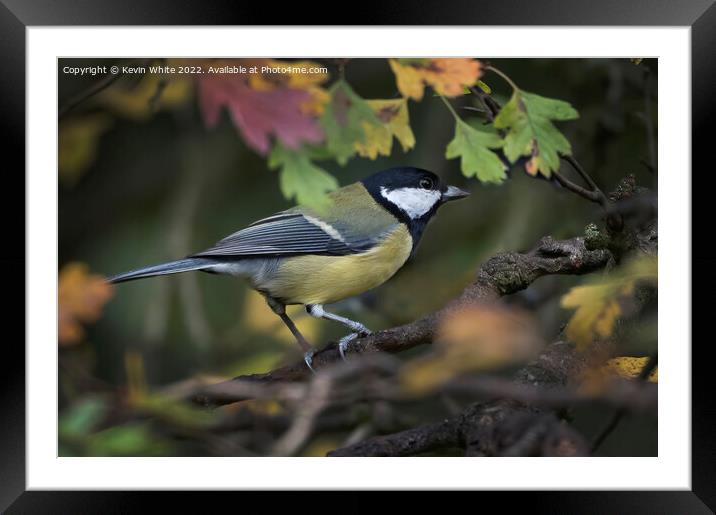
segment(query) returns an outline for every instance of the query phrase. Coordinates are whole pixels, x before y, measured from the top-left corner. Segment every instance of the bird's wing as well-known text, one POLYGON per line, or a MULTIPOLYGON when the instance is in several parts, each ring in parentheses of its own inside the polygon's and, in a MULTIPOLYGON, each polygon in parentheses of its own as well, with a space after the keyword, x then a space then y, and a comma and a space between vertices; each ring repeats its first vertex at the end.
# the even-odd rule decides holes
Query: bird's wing
POLYGON ((218 242, 212 247, 191 257, 270 255, 286 255, 311 254, 344 255, 362 252, 373 246, 376 240, 340 228, 311 215, 293 212, 283 212, 258 221, 218 242))

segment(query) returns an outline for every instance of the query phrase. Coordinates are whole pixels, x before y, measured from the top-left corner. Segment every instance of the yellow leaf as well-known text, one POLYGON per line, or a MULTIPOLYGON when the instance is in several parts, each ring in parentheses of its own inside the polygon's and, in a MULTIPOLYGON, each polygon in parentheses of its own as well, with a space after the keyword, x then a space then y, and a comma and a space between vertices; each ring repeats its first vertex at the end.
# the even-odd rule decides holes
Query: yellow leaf
POLYGON ((655 281, 657 276, 657 260, 650 257, 644 257, 626 264, 622 270, 615 272, 613 276, 590 285, 575 287, 562 297, 561 302, 562 307, 576 310, 574 314, 568 323, 565 331, 568 338, 576 344, 579 350, 583 350, 594 340, 607 338, 612 334, 616 321, 623 313, 623 306, 634 294, 636 284, 640 281, 655 281))
POLYGON ((392 140, 394 136, 400 143, 404 152, 415 146, 415 139, 410 125, 407 100, 402 98, 391 100, 370 100, 366 102, 375 113, 379 124, 368 123, 364 122, 362 125, 365 135, 364 141, 356 141, 355 147, 359 155, 372 159, 376 159, 378 155, 390 156, 392 147, 392 140))
POLYGON ((482 67, 480 62, 471 58, 433 58, 431 59, 409 60, 403 61, 396 59, 389 59, 391 68, 395 74, 399 91, 403 96, 418 100, 423 97, 425 85, 432 86, 438 94, 449 96, 463 95, 465 87, 475 84, 482 74, 482 67))
POLYGON ((299 89, 309 89, 314 86, 324 83, 329 77, 328 73, 324 72, 316 73, 304 73, 298 70, 316 69, 322 67, 319 63, 308 61, 290 61, 268 60, 259 66, 259 73, 251 74, 249 78, 249 83, 253 89, 264 91, 283 88, 287 87, 299 89), (263 65, 269 68, 283 70, 277 73, 271 72, 261 72, 263 65))
POLYGON ((528 360, 536 354, 542 343, 534 320, 527 314, 519 310, 499 305, 474 305, 459 309, 444 318, 440 323, 435 344, 435 352, 425 358, 414 360, 405 365, 401 373, 401 382, 408 391, 415 393, 424 393, 433 389, 448 380, 462 373, 478 370, 493 370, 528 360))
MULTIPOLYGON (((647 357, 619 357, 608 360, 605 366, 607 370, 612 372, 621 377, 629 379, 638 377, 650 359, 647 357)), ((658 367, 655 367, 653 371, 648 376, 647 380, 651 382, 658 382, 658 367)))
POLYGON ((112 295, 112 287, 102 276, 89 274, 88 267, 81 263, 71 263, 63 267, 59 274, 58 295, 58 335, 60 345, 72 345, 80 342, 84 336, 84 331, 82 324, 96 321, 101 315, 102 308, 112 295))
POLYGON ((112 121, 109 116, 102 114, 95 114, 87 116, 69 119, 60 123, 58 141, 58 164, 59 178, 66 184, 73 185, 95 161, 97 154, 97 148, 100 137, 112 126, 112 121))
POLYGON ((583 350, 597 337, 605 338, 611 335, 615 323, 621 312, 619 297, 627 292, 622 292, 622 287, 631 291, 631 284, 621 285, 608 284, 604 285, 585 286, 572 288, 562 299, 561 303, 562 307, 576 309, 566 328, 566 336, 577 344, 578 349, 583 350))
POLYGON ((118 115, 138 121, 145 121, 151 118, 157 110, 168 110, 177 108, 189 100, 193 90, 193 84, 189 79, 166 75, 147 73, 138 83, 128 87, 113 86, 106 89, 97 95, 97 101, 110 109, 118 115))
POLYGON ((390 59, 389 63, 396 77, 398 89, 403 96, 418 100, 422 99, 424 90, 423 78, 419 70, 412 66, 408 66, 401 65, 396 59, 390 59))

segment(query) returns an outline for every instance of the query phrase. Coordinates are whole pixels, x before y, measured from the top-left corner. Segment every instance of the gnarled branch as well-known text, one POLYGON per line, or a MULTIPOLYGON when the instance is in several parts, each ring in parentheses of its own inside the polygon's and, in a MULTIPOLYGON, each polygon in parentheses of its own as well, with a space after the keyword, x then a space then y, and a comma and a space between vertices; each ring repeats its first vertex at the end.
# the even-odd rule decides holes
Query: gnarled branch
MULTIPOLYGON (((361 354, 379 352, 396 353, 432 342, 439 321, 450 312, 467 304, 497 300, 501 296, 511 294, 524 289, 544 275, 561 274, 580 275, 604 268, 613 257, 607 249, 588 249, 582 237, 565 240, 556 240, 546 236, 530 251, 525 253, 513 252, 502 253, 487 260, 479 269, 473 282, 464 289, 461 295, 439 310, 410 323, 381 331, 353 341, 346 354, 361 354)), ((262 374, 240 376, 231 381, 269 383, 301 380, 310 376, 310 372, 302 361, 262 374)), ((228 394, 232 389, 225 382, 207 387, 193 398, 202 405, 221 405, 247 398, 228 394)), ((312 365, 318 370, 341 359, 336 344, 332 343, 315 353, 312 365)))

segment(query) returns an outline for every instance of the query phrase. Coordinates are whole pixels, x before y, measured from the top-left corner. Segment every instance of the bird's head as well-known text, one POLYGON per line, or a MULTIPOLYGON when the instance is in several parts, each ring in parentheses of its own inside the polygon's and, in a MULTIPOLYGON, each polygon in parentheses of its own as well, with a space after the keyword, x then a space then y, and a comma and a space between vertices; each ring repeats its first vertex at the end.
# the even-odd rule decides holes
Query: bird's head
POLYGON ((419 221, 427 222, 435 213, 440 206, 446 202, 466 197, 470 194, 454 186, 447 185, 435 174, 429 171, 412 167, 395 167, 376 173, 361 181, 376 201, 408 224, 419 221))

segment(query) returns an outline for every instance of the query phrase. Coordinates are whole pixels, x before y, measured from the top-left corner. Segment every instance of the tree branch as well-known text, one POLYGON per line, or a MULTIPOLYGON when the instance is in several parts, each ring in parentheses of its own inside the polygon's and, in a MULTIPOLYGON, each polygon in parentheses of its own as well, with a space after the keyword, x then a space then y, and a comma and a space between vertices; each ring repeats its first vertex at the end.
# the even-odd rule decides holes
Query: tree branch
MULTIPOLYGON (((502 253, 487 260, 479 269, 473 282, 464 289, 461 295, 439 310, 408 324, 377 332, 365 337, 354 340, 348 348, 347 354, 362 354, 379 352, 396 353, 421 345, 431 343, 440 319, 457 308, 478 302, 489 302, 524 289, 544 275, 561 274, 579 275, 588 273, 605 267, 612 257, 610 251, 603 249, 588 250, 582 237, 565 240, 556 240, 546 236, 531 251, 525 253, 511 252, 502 253)), ((230 381, 209 386, 194 396, 193 401, 206 406, 221 405, 248 398, 232 394, 231 383, 270 383, 303 380, 311 375, 302 361, 262 374, 240 376, 230 381)), ((313 366, 318 370, 341 359, 335 342, 314 353, 313 366)))
MULTIPOLYGON (((493 401, 474 403, 460 413, 437 424, 429 424, 395 434, 376 437, 330 452, 328 456, 403 456, 424 453, 440 447, 455 447, 464 449, 467 455, 478 456, 519 455, 569 456, 588 455, 589 447, 579 433, 564 424, 552 413, 529 404, 510 399, 501 398, 493 401), (434 438, 430 433, 435 431, 439 432, 434 438)), ((576 351, 573 346, 561 340, 552 344, 533 362, 519 370, 514 377, 514 382, 520 386, 547 389, 566 384, 577 374, 588 366, 591 355, 602 353, 609 344, 597 344, 590 355, 576 351)))

